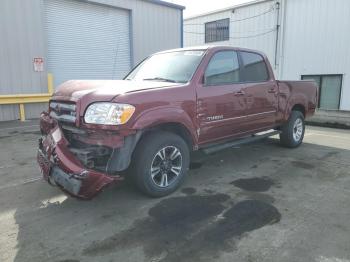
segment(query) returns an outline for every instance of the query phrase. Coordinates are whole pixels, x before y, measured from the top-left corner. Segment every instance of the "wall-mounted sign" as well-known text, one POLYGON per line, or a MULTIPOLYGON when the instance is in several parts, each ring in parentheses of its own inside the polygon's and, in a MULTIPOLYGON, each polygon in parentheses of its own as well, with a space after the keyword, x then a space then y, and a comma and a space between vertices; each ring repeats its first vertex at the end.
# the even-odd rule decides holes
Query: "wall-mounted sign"
POLYGON ((33 61, 34 71, 36 72, 40 72, 44 71, 44 59, 41 57, 36 57, 36 59, 35 57, 33 61))

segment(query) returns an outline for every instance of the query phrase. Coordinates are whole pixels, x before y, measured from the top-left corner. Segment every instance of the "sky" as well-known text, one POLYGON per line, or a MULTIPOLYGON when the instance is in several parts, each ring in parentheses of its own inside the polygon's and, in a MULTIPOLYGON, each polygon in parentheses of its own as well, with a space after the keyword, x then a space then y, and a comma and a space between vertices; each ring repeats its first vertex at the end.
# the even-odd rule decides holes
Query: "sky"
POLYGON ((165 1, 186 6, 186 8, 184 11, 184 18, 191 16, 196 15, 203 13, 208 12, 215 10, 224 8, 230 6, 236 5, 252 1, 253 0, 167 0, 165 1))

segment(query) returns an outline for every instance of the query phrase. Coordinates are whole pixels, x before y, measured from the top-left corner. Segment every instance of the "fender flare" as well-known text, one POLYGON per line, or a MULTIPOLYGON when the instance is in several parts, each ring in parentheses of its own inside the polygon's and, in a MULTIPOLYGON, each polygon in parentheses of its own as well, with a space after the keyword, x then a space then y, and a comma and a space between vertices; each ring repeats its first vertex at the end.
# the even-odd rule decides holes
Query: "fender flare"
POLYGON ((284 120, 288 120, 291 113, 292 109, 295 105, 300 105, 304 107, 305 111, 306 114, 308 107, 307 108, 308 103, 307 101, 308 101, 307 97, 303 94, 299 94, 301 93, 293 95, 287 100, 284 116, 284 120))
POLYGON ((146 111, 140 115, 135 119, 134 124, 130 127, 135 130, 143 130, 157 126, 163 124, 169 123, 182 125, 186 129, 190 135, 194 144, 197 144, 198 139, 195 126, 191 118, 186 111, 180 108, 176 107, 162 107, 146 111))
POLYGON ((193 132, 195 129, 190 117, 184 110, 178 108, 170 107, 163 108, 159 108, 146 111, 137 117, 131 126, 131 129, 137 130, 135 134, 125 137, 124 146, 120 148, 114 150, 107 164, 107 171, 111 173, 115 172, 119 172, 127 169, 131 162, 132 154, 143 134, 145 130, 156 126, 162 124, 170 123, 175 124, 179 124, 183 126, 187 131, 191 137, 194 144, 197 144, 197 139, 196 132, 193 132))

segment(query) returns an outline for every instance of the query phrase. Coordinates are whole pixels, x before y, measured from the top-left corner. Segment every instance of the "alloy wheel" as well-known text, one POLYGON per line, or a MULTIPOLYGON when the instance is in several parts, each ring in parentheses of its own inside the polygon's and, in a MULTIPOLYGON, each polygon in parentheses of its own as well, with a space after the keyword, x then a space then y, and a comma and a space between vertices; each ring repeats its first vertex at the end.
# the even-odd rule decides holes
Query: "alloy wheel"
POLYGON ((301 119, 299 118, 298 117, 294 123, 293 130, 293 139, 297 142, 299 142, 302 136, 303 132, 303 123, 301 119))
POLYGON ((177 147, 173 146, 166 146, 159 150, 154 157, 152 161, 151 168, 150 172, 152 181, 158 186, 164 188, 169 186, 175 182, 180 174, 182 170, 182 155, 180 151, 177 147))

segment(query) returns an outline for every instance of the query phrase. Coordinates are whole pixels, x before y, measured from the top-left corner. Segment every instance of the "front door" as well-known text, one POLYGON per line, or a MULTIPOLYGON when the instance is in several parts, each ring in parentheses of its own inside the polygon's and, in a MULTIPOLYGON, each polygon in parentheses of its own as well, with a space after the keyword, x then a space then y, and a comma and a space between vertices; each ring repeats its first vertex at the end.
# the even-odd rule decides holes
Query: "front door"
POLYGON ((221 51, 214 53, 210 59, 204 74, 204 80, 202 84, 197 87, 197 118, 199 127, 197 131, 199 140, 199 144, 202 144, 225 138, 230 138, 241 131, 239 120, 240 116, 244 115, 245 107, 244 84, 240 83, 240 77, 238 57, 237 53, 231 49, 227 51, 221 51))

